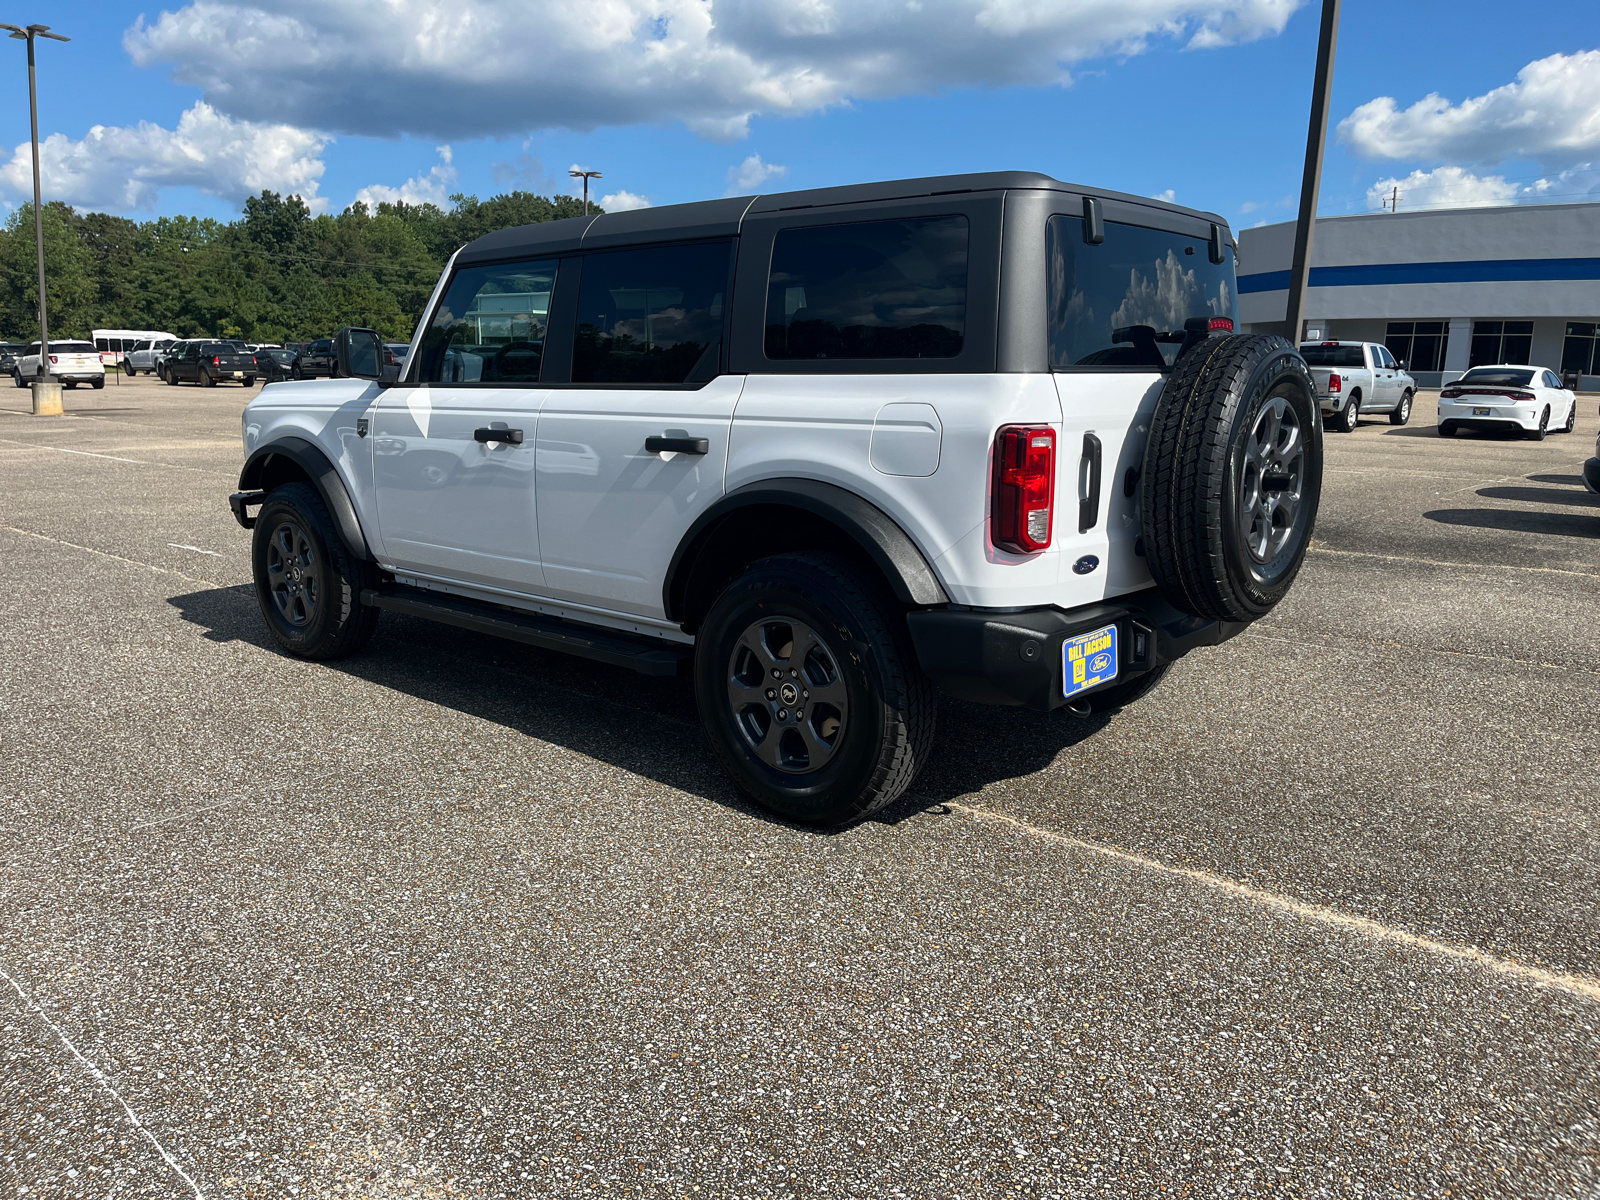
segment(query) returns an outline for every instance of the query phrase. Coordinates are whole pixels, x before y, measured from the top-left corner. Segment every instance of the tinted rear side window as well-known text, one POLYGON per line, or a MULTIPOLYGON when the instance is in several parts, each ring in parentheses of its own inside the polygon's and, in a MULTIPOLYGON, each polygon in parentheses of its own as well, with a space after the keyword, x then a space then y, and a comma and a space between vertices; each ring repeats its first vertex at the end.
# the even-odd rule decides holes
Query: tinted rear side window
POLYGON ((1362 347, 1358 345, 1345 346, 1301 345, 1300 351, 1308 366, 1327 367, 1362 368, 1366 365, 1362 347))
POLYGON ((1101 245, 1084 243, 1082 217, 1055 215, 1048 221, 1048 330, 1052 368, 1112 366, 1159 368, 1170 366, 1181 347, 1186 319, 1217 316, 1237 320, 1237 298, 1232 248, 1228 246, 1224 263, 1211 264, 1206 238, 1108 221, 1101 245))
MULTIPOLYGON (((421 342, 421 360, 416 382, 521 384, 539 381, 550 302, 557 266, 556 260, 538 260, 462 268, 454 275, 421 342)), ((307 352, 314 354, 332 353, 332 345, 319 340, 307 352)))
POLYGON ((619 383, 684 383, 705 356, 715 358, 722 334, 732 243, 721 242, 681 246, 664 246, 590 254, 583 261, 572 370, 572 382, 619 383))
POLYGON ((965 216, 955 215, 782 230, 775 237, 769 280, 764 349, 769 359, 907 359, 956 357, 964 344, 970 227, 965 216))

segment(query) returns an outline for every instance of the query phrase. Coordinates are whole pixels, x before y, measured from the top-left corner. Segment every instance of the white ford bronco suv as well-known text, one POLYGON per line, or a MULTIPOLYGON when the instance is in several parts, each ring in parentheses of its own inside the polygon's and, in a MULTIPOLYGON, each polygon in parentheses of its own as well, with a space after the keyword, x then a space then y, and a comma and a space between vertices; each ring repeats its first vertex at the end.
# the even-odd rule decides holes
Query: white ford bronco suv
POLYGON ((1321 490, 1322 433, 1316 392, 1301 356, 1282 338, 1237 334, 1233 237, 1215 215, 1019 172, 886 182, 614 213, 496 231, 457 251, 437 285, 398 379, 370 329, 340 332, 338 379, 270 384, 243 412, 245 464, 231 508, 253 537, 254 586, 270 632, 290 654, 325 660, 360 650, 385 608, 657 674, 689 673, 708 740, 739 787, 767 809, 799 822, 830 825, 858 819, 902 794, 934 749, 935 688, 968 701, 1083 713, 1126 705, 1152 689, 1177 657, 1234 636, 1285 596, 1307 550, 1321 490))

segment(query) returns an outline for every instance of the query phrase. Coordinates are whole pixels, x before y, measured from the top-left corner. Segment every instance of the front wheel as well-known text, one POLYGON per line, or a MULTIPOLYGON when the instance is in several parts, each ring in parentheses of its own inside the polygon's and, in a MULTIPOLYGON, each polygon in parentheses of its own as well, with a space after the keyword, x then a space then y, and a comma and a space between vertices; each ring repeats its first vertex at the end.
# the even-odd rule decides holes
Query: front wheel
POLYGON ((903 617, 885 591, 841 559, 821 554, 785 554, 757 561, 733 579, 716 600, 697 634, 694 685, 702 724, 716 754, 737 785, 767 811, 807 825, 834 826, 861 819, 903 794, 931 752, 934 723, 933 689, 918 667, 903 617))
POLYGON ((293 482, 273 490, 261 507, 252 540, 252 565, 258 605, 275 640, 291 655, 319 661, 344 657, 362 649, 377 625, 380 610, 360 604, 360 592, 371 583, 372 568, 348 551, 318 493, 309 483, 293 482))
POLYGON ((1397 426, 1403 426, 1409 424, 1413 403, 1413 394, 1408 390, 1403 393, 1399 404, 1390 414, 1390 424, 1397 426))

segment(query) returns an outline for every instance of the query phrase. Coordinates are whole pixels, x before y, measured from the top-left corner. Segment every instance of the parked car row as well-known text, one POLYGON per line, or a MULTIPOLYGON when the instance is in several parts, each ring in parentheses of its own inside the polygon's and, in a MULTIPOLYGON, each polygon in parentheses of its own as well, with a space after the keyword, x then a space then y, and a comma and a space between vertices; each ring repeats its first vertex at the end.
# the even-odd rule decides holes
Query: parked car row
MULTIPOLYGON (((133 367, 138 351, 129 357, 131 375, 140 370, 152 370, 169 383, 194 382, 208 387, 220 381, 235 380, 252 387, 258 378, 266 382, 334 377, 338 370, 333 338, 280 346, 219 339, 195 339, 174 342, 158 351, 152 351, 148 369, 140 359, 137 369, 133 367)), ((406 344, 386 345, 386 365, 403 364, 410 347, 406 344)))
MULTIPOLYGON (((1572 432, 1576 422, 1576 395, 1551 369, 1524 364, 1501 364, 1475 367, 1440 391, 1437 429, 1440 436, 1451 437, 1463 429, 1514 432, 1541 441, 1549 431, 1572 432)), ((1364 414, 1387 414, 1391 425, 1408 424, 1417 386, 1404 361, 1396 361, 1385 345, 1367 342, 1323 341, 1299 346, 1315 384, 1326 427, 1339 432, 1353 432, 1364 414)))

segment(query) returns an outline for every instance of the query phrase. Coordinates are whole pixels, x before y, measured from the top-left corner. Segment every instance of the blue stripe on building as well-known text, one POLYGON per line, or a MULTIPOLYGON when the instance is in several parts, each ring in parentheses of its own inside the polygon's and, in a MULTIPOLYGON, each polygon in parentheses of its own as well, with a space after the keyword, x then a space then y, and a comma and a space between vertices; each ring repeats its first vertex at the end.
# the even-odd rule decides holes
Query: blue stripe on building
MULTIPOLYGON (((1600 259, 1591 257, 1380 264, 1318 267, 1310 269, 1310 287, 1371 286, 1407 284, 1463 283, 1523 281, 1600 280, 1600 259)), ((1254 273, 1237 277, 1240 294, 1287 290, 1290 282, 1290 270, 1254 273)))

